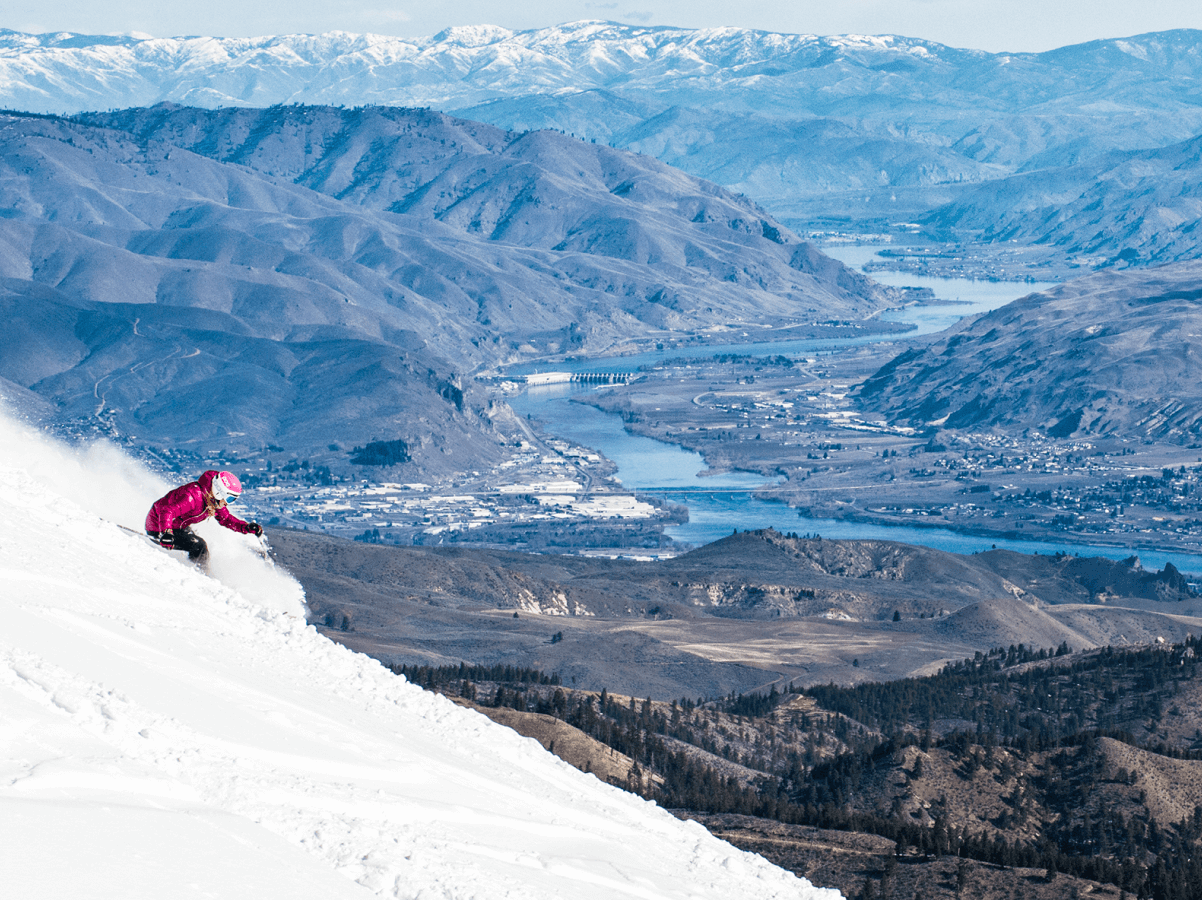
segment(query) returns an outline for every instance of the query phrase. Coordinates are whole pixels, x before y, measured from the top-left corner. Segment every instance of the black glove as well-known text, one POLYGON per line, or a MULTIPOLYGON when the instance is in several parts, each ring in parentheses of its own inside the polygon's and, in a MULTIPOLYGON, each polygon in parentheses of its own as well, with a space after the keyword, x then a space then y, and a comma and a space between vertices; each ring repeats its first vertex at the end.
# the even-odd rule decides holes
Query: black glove
POLYGON ((249 533, 253 534, 257 537, 261 537, 264 531, 263 527, 257 522, 250 522, 248 525, 249 533))
POLYGON ((163 548, 169 550, 174 549, 175 539, 173 530, 168 530, 161 532, 149 532, 151 538, 163 548))

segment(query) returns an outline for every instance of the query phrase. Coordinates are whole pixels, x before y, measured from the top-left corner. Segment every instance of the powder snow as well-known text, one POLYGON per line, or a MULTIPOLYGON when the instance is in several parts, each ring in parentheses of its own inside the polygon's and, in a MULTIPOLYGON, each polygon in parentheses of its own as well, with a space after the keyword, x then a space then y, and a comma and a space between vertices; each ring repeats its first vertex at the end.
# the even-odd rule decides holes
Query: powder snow
POLYGON ((126 900, 198 897, 306 900, 371 897, 454 900, 573 898, 831 900, 840 897, 716 839, 695 823, 683 823, 652 804, 571 768, 528 739, 408 683, 373 660, 323 638, 305 620, 301 586, 253 553, 253 538, 206 531, 217 564, 210 578, 122 527, 137 529, 147 506, 166 485, 109 445, 75 450, 9 420, 0 420, 0 882, 13 898, 120 898, 126 900))

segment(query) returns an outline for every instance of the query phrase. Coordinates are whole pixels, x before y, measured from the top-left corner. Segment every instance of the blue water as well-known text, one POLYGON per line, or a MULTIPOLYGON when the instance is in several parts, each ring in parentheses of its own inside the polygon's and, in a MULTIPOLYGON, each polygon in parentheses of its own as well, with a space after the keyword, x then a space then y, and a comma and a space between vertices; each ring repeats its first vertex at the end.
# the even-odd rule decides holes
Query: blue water
MULTIPOLYGON (((963 317, 990 311, 1021 297, 1053 287, 1053 282, 995 282, 956 278, 950 279, 920 276, 899 272, 876 271, 871 273, 872 278, 881 283, 896 287, 917 287, 930 289, 939 302, 883 314, 882 319, 889 321, 901 321, 916 325, 916 329, 905 336, 913 336, 938 332, 954 325, 963 317)), ((875 246, 841 246, 822 248, 824 253, 857 270, 873 257, 879 248, 875 246)))
MULTIPOLYGON (((672 539, 699 546, 738 531, 772 527, 781 532, 816 533, 828 538, 892 540, 966 554, 997 547, 1025 553, 1070 553, 1119 559, 1137 554, 1146 568, 1161 569, 1167 561, 1186 573, 1202 573, 1202 556, 1142 549, 1137 551, 1097 545, 975 537, 937 528, 877 525, 803 517, 783 503, 755 498, 750 492, 771 485, 773 480, 747 473, 701 474, 708 468, 700 453, 626 432, 619 417, 571 400, 605 388, 563 384, 529 389, 510 404, 516 412, 539 419, 552 434, 600 452, 617 465, 617 478, 630 490, 688 506, 689 522, 664 529, 672 539)), ((887 284, 930 287, 944 303, 913 307, 890 314, 918 327, 907 335, 940 331, 968 315, 984 312, 1051 285, 981 282, 958 279, 930 279, 896 273, 874 273, 873 277, 887 284)), ((721 352, 766 356, 803 354, 882 339, 878 338, 758 343, 739 345, 692 346, 623 357, 554 365, 556 371, 632 371, 638 366, 684 356, 707 357, 721 352)), ((826 250, 848 264, 862 265, 872 247, 826 250)))
MULTIPOLYGON (((695 343, 625 356, 549 363, 534 363, 513 367, 508 373, 518 376, 541 371, 586 372, 633 372, 644 366, 653 366, 672 359, 710 358, 717 354, 800 356, 886 340, 901 340, 942 331, 968 316, 990 311, 1025 295, 1052 287, 1053 283, 1038 282, 1026 283, 977 281, 966 279, 942 279, 891 272, 876 272, 871 276, 881 283, 899 287, 927 287, 936 296, 936 302, 882 313, 882 320, 913 325, 913 329, 903 333, 890 335, 872 334, 851 338, 815 339, 785 339, 766 342, 707 344, 695 343)), ((857 269, 870 258, 877 247, 851 247, 824 248, 825 253, 857 269)), ((786 335, 788 329, 780 329, 779 334, 786 335)))
POLYGON ((703 489, 706 493, 716 491, 738 491, 744 498, 748 492, 772 482, 759 475, 735 472, 702 477, 707 465, 701 455, 685 448, 626 432, 620 418, 584 404, 571 402, 599 389, 585 386, 563 384, 532 388, 509 404, 520 415, 530 414, 544 422, 548 429, 557 436, 598 451, 617 465, 619 481, 629 490, 660 496, 703 489))
POLYGON ((1138 555, 1146 568, 1161 569, 1167 561, 1186 573, 1202 572, 1202 556, 1142 549, 1136 550, 1078 543, 1014 540, 970 536, 939 528, 880 525, 804 517, 783 503, 756 498, 751 492, 771 485, 774 481, 755 474, 731 472, 708 476, 702 455, 684 448, 626 432, 620 418, 573 400, 601 389, 574 385, 555 385, 529 390, 510 404, 520 415, 532 414, 557 436, 599 451, 618 467, 617 477, 628 490, 688 506, 689 522, 664 529, 675 540, 694 545, 706 544, 732 533, 770 527, 784 533, 819 534, 827 538, 893 540, 966 555, 996 547, 1024 553, 1052 554, 1058 551, 1085 556, 1100 556, 1117 559, 1138 555))

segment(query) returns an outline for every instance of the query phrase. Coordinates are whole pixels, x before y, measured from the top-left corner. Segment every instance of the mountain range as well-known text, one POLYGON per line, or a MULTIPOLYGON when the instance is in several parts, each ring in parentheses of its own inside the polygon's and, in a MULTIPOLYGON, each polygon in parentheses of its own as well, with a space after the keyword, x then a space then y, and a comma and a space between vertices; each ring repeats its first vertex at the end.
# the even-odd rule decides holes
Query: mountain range
MULTIPOLYGON (((1085 43, 1042 53, 985 53, 904 37, 789 35, 730 28, 695 30, 586 21, 518 33, 489 26, 454 28, 422 40, 339 33, 253 38, 146 38, 0 32, 0 104, 24 110, 66 112, 148 105, 165 100, 210 107, 302 103, 431 106, 516 130, 555 129, 644 153, 767 203, 777 216, 811 225, 879 226, 908 221, 961 198, 964 190, 1019 174, 1103 165, 1110 155, 1166 148, 1202 133, 1202 31, 1180 30, 1085 43)), ((1116 256, 1124 246, 1107 246, 1101 252, 1116 256)))
POLYGON ((796 325, 870 314, 889 303, 892 293, 822 255, 746 199, 644 157, 550 133, 518 134, 424 110, 307 108, 212 111, 166 106, 70 120, 32 115, 0 116, 0 299, 9 325, 0 341, 0 373, 13 395, 50 402, 56 418, 98 421, 160 445, 259 446, 272 441, 298 449, 402 439, 426 466, 459 466, 514 436, 513 414, 478 391, 467 374, 488 366, 568 352, 596 353, 634 342, 747 322, 796 325))

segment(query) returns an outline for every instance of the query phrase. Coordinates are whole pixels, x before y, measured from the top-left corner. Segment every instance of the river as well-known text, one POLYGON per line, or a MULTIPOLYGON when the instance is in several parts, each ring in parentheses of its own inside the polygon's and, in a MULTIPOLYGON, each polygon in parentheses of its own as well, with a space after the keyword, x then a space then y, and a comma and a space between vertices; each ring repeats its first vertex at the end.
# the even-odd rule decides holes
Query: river
MULTIPOLYGON (((1136 551, 1097 545, 975 537, 937 528, 878 525, 803 517, 785 504, 757 499, 750 492, 768 483, 762 476, 745 473, 701 474, 707 467, 700 453, 627 432, 619 417, 570 400, 600 389, 588 385, 562 384, 531 388, 510 403, 517 413, 539 419, 551 434, 598 451, 617 465, 617 477, 626 489, 688 506, 689 522, 664 529, 672 539, 698 546, 738 531, 771 527, 782 532, 817 534, 830 538, 894 540, 957 553, 971 553, 995 547, 1030 553, 1064 552, 1120 559, 1136 553, 1147 568, 1160 569, 1168 561, 1184 572, 1202 573, 1202 556, 1143 549, 1136 551)), ((630 356, 555 365, 558 371, 628 371, 671 358, 708 357, 718 353, 765 355, 794 355, 826 351, 870 340, 898 340, 944 330, 965 316, 984 312, 1051 285, 928 278, 900 273, 876 272, 871 276, 886 285, 928 287, 942 303, 927 304, 887 314, 892 320, 913 323, 917 329, 904 335, 841 340, 806 340, 676 348, 630 356)), ((823 248, 826 253, 858 269, 878 248, 867 247, 823 248)))

